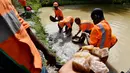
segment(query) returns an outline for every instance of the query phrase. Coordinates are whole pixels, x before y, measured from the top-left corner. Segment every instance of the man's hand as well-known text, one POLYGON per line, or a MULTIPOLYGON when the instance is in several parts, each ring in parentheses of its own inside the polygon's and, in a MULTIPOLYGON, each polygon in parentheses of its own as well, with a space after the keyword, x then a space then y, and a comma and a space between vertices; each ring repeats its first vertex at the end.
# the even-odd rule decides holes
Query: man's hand
POLYGON ((74 38, 79 36, 78 35, 81 31, 80 29, 77 33, 78 34, 74 34, 76 35, 72 37, 74 38))
POLYGON ((85 30, 85 32, 90 34, 91 32, 91 30, 85 30))
POLYGON ((59 73, 78 73, 74 71, 72 65, 72 59, 70 60, 65 64, 64 63, 64 67, 63 65, 62 67, 59 71, 59 73))
POLYGON ((47 64, 52 65, 50 66, 56 65, 56 57, 55 56, 51 54, 47 54, 45 57, 47 61, 47 64))
POLYGON ((79 36, 76 35, 71 38, 73 39, 77 37, 79 36))

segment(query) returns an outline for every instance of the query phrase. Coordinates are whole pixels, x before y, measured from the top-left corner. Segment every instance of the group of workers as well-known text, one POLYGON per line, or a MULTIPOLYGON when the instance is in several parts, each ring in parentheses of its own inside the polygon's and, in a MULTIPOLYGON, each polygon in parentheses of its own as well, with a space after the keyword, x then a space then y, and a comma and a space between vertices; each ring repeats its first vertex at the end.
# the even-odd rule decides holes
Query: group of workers
MULTIPOLYGON (((47 73, 47 71, 43 65, 42 63, 42 59, 38 50, 41 50, 43 53, 48 64, 52 65, 56 65, 56 59, 47 49, 36 37, 32 32, 30 29, 30 25, 21 18, 10 0, 0 0, 0 9, 1 7, 0 14, 0 55, 0 73, 47 73)), ((94 9, 91 15, 91 17, 95 25, 90 25, 90 26, 94 28, 89 28, 85 25, 84 25, 82 24, 86 24, 84 22, 80 22, 80 19, 78 18, 75 19, 77 23, 81 28, 83 27, 83 29, 79 29, 82 30, 83 32, 89 32, 90 34, 90 38, 88 42, 93 45, 101 48, 105 47, 109 47, 109 48, 114 45, 117 40, 117 39, 112 36, 112 33, 110 25, 107 23, 103 15, 103 11, 102 10, 98 8, 99 9, 94 9), (88 28, 88 31, 85 30, 84 27, 85 26, 88 28), (90 30, 92 31, 89 31, 90 30)), ((58 6, 57 4, 59 3, 55 2, 54 1, 54 6, 56 15, 55 18, 57 18, 59 22, 59 25, 60 33, 62 29, 64 27, 60 25, 67 25, 66 30, 66 32, 70 31, 71 33, 72 29, 72 25, 74 20, 71 16, 66 18, 64 18, 62 12, 58 6), (69 22, 68 20, 69 18, 69 22)), ((73 70, 70 72, 66 70, 68 68, 63 66, 59 73, 75 73, 73 70)), ((26 0, 19 0, 23 5, 25 9, 26 6, 26 0)))
POLYGON ((111 28, 109 24, 105 19, 104 17, 103 10, 100 8, 96 8, 92 11, 91 16, 92 21, 93 19, 93 23, 90 22, 86 20, 81 21, 79 17, 78 19, 78 17, 74 19, 72 16, 67 16, 65 19, 61 10, 58 6, 59 6, 58 2, 55 2, 53 3, 55 15, 55 19, 57 19, 58 23, 59 30, 60 34, 62 30, 65 25, 65 32, 67 33, 71 33, 72 31, 72 26, 74 22, 75 19, 75 23, 79 26, 79 30, 75 36, 73 36, 73 38, 77 37, 77 36, 82 30, 82 33, 80 37, 80 43, 84 42, 85 38, 87 39, 87 43, 90 45, 94 45, 94 46, 102 48, 106 47, 110 48, 117 42, 117 38, 112 34, 112 32, 111 28), (89 35, 89 36, 86 34, 87 32, 89 35))
MULTIPOLYGON (((87 40, 88 45, 92 45, 96 47, 99 47, 100 49, 105 48, 106 48, 106 47, 110 49, 113 45, 114 46, 117 41, 117 38, 112 34, 112 30, 109 24, 105 19, 104 17, 103 10, 100 8, 96 8, 92 11, 91 16, 92 21, 93 19, 93 23, 90 22, 85 20, 81 21, 79 17, 78 19, 78 17, 74 19, 72 16, 67 16, 65 19, 61 10, 58 6, 59 6, 58 2, 54 2, 53 4, 55 15, 55 19, 57 19, 58 23, 59 30, 60 34, 62 30, 65 25, 65 32, 67 33, 71 33, 72 31, 72 26, 75 20, 75 23, 79 26, 79 30, 76 35, 72 37, 74 38, 79 36, 77 36, 82 30, 82 33, 80 37, 79 38, 79 42, 82 43, 83 43, 86 38, 87 40)), ((59 72, 62 73, 66 73, 67 70, 67 73, 78 73, 74 71, 72 67, 72 61, 68 61, 60 70, 59 72)))

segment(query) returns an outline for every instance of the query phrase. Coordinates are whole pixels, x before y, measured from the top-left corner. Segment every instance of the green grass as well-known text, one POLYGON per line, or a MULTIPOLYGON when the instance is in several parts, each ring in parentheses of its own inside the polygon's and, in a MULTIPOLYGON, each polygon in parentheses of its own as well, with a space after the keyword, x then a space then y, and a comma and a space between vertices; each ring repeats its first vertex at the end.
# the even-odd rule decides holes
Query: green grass
POLYGON ((34 1, 27 1, 27 5, 31 6, 33 9, 33 10, 37 11, 41 6, 42 5, 38 2, 34 1))
POLYGON ((35 22, 35 25, 31 27, 31 28, 35 29, 37 38, 44 44, 47 45, 47 43, 48 43, 46 39, 46 35, 45 30, 40 21, 40 18, 37 16, 38 10, 41 6, 39 2, 36 0, 27 0, 27 5, 31 6, 32 8, 35 12, 35 14, 32 14, 32 17, 28 19, 25 20, 35 22))
MULTIPOLYGON (((56 0, 60 5, 72 5, 85 4, 91 4, 102 3, 100 4, 104 3, 108 3, 111 4, 109 3, 121 4, 126 3, 130 3, 130 0, 104 0, 106 1, 102 0, 97 0, 99 1, 95 0, 56 0)), ((42 0, 44 1, 40 4, 44 7, 45 6, 52 6, 54 1, 56 1, 54 0, 42 0)))
MULTIPOLYGON (((61 5, 70 5, 83 4, 87 4, 89 2, 87 1, 77 1, 65 0, 67 1, 61 0, 57 0, 57 2, 61 5)), ((42 2, 42 6, 52 6, 54 1, 55 0, 45 0, 42 2)))

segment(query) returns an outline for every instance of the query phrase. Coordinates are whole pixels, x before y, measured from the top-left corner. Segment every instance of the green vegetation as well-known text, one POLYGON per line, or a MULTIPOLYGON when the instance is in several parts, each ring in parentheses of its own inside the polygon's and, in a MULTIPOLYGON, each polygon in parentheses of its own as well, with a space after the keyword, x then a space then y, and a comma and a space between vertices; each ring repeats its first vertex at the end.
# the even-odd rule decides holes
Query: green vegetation
POLYGON ((122 3, 120 4, 126 3, 130 3, 130 0, 112 0, 112 3, 122 3))
POLYGON ((53 2, 56 1, 61 5, 70 5, 83 4, 96 3, 113 3, 117 4, 130 3, 130 0, 40 0, 42 1, 41 4, 43 6, 52 6, 53 2))
POLYGON ((32 9, 36 11, 35 14, 32 14, 32 17, 28 19, 25 20, 35 22, 35 25, 30 28, 32 28, 36 31, 36 35, 38 39, 43 43, 41 44, 47 45, 45 46, 49 48, 49 51, 53 52, 51 53, 55 55, 55 51, 53 51, 49 45, 47 40, 45 39, 47 38, 45 29, 42 25, 40 21, 40 18, 36 15, 38 14, 38 10, 41 6, 39 2, 36 0, 29 0, 31 1, 28 0, 27 3, 29 5, 33 8, 32 9))
POLYGON ((41 7, 40 3, 37 0, 27 0, 27 5, 30 5, 35 12, 34 14, 32 14, 32 17, 28 19, 25 19, 26 21, 32 21, 32 22, 35 22, 35 25, 34 26, 31 26, 31 28, 35 29, 36 32, 36 35, 38 37, 38 39, 40 39, 42 43, 44 43, 46 45, 48 43, 46 39, 46 34, 44 28, 42 27, 42 24, 40 23, 40 18, 39 17, 37 17, 38 10, 41 7), (45 43, 46 43, 46 44, 45 43))
POLYGON ((41 18, 37 17, 34 13, 30 19, 27 19, 27 21, 30 21, 35 22, 35 25, 31 27, 34 29, 35 29, 36 33, 36 35, 38 38, 39 39, 40 39, 42 43, 47 43, 45 30, 44 29, 42 26, 41 22, 40 24, 40 19, 41 18))
MULTIPOLYGON (((36 33, 36 35, 38 38, 42 43, 43 44, 48 46, 45 46, 49 48, 48 49, 54 56, 56 52, 52 50, 48 43, 49 43, 46 39, 47 35, 46 37, 46 32, 44 27, 42 25, 40 21, 40 18, 36 15, 38 14, 38 10, 41 6, 39 2, 36 0, 31 0, 29 1, 30 0, 27 1, 28 5, 30 5, 36 12, 36 14, 33 14, 31 18, 26 20, 29 21, 27 20, 35 22, 35 25, 31 27, 34 29, 35 29, 36 33)), ((56 59, 59 63, 61 60, 59 57, 56 57, 56 59)), ((44 60, 43 65, 46 66, 46 60, 44 60)))
POLYGON ((38 1, 40 0, 27 0, 27 5, 31 6, 33 9, 33 10, 37 11, 41 6, 40 2, 38 1))
MULTIPOLYGON (((60 5, 70 5, 74 4, 72 5, 80 4, 84 4, 89 3, 88 0, 79 0, 81 1, 77 0, 79 1, 75 0, 56 0, 60 5)), ((43 0, 41 3, 42 6, 52 6, 54 1, 54 0, 43 0)))

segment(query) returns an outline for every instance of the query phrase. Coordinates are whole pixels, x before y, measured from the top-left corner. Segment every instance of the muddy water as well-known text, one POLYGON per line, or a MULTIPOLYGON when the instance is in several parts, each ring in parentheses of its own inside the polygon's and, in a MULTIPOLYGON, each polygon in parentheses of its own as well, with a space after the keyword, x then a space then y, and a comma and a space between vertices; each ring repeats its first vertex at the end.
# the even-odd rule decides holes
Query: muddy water
MULTIPOLYGON (((126 71, 130 68, 130 49, 130 15, 130 10, 129 6, 123 5, 82 5, 74 6, 70 5, 72 6, 67 6, 61 7, 62 10, 65 17, 68 16, 79 17, 84 20, 88 20, 91 21, 90 14, 93 8, 98 7, 102 8, 104 11, 106 20, 109 22, 112 28, 112 33, 116 35, 118 39, 118 43, 110 50, 110 55, 108 61, 118 72, 123 71, 127 72, 126 71)), ((79 45, 72 44, 71 39, 72 38, 67 37, 63 34, 58 34, 58 30, 57 23, 54 23, 49 20, 49 15, 54 15, 53 9, 50 7, 44 7, 46 8, 42 8, 38 11, 42 12, 39 15, 41 19, 41 21, 46 30, 49 35, 48 35, 50 43, 51 44, 53 49, 57 52, 57 54, 61 59, 62 57, 62 61, 67 61, 70 57, 71 59, 72 54, 76 52, 79 47, 79 45)), ((78 27, 74 22, 73 31, 73 35, 78 31, 78 27)))

